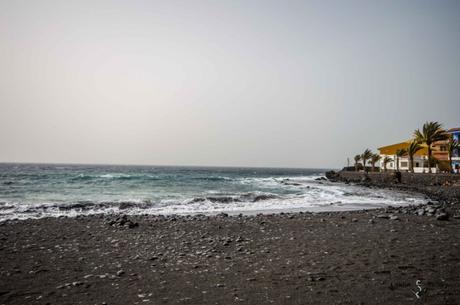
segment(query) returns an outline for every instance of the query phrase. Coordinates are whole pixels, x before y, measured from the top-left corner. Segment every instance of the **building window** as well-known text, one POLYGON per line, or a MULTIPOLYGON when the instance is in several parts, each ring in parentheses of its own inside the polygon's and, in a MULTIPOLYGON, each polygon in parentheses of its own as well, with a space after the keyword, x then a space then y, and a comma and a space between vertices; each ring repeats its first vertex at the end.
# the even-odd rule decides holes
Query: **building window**
POLYGON ((419 162, 416 162, 415 165, 415 167, 419 167, 419 162))
POLYGON ((440 147, 440 151, 447 151, 447 147, 445 145, 441 145, 440 147))
POLYGON ((407 161, 403 161, 402 163, 401 161, 401 167, 408 167, 408 162, 407 161))

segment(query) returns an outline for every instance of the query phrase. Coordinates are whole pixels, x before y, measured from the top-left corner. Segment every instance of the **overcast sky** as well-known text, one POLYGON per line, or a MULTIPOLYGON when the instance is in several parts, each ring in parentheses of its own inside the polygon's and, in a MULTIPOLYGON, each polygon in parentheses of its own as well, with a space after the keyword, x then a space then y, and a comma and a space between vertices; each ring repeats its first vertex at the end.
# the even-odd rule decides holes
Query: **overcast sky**
POLYGON ((0 162, 115 163, 129 164, 303 167, 341 167, 347 160, 368 147, 372 149, 406 139, 427 120, 441 121, 445 127, 460 127, 460 1, 248 1, 93 1, 0 1, 0 162))

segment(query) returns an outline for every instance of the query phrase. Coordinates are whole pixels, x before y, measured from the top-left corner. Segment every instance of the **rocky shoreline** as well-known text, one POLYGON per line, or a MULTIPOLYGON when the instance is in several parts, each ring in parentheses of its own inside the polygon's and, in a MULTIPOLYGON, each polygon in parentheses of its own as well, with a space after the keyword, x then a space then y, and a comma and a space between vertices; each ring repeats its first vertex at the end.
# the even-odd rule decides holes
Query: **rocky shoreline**
POLYGON ((430 216, 434 216, 439 220, 447 220, 451 217, 458 219, 460 216, 459 212, 460 196, 460 179, 454 175, 454 179, 445 181, 444 183, 429 183, 415 182, 407 183, 401 182, 392 174, 382 174, 380 175, 390 177, 386 179, 376 179, 380 173, 372 173, 373 176, 368 173, 355 173, 350 180, 350 172, 340 172, 330 171, 325 174, 329 180, 334 182, 351 183, 371 188, 381 188, 419 193, 423 194, 432 200, 427 205, 400 207, 396 208, 396 212, 400 213, 430 216))
MULTIPOLYGON (((273 215, 233 216, 222 214, 215 216, 91 216, 71 218, 54 218, 3 222, 0 226, 0 304, 261 304, 457 304, 460 297, 460 226, 458 198, 446 196, 448 189, 429 194, 436 200, 424 206, 326 213, 285 213, 273 215)), ((368 187, 384 187, 370 183, 368 187)))

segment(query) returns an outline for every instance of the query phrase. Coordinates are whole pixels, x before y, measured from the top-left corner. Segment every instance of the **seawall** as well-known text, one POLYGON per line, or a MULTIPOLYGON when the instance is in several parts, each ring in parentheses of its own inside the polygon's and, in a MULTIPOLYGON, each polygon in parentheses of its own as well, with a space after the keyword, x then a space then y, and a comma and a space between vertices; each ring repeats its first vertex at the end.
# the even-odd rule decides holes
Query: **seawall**
POLYGON ((337 172, 328 172, 326 176, 332 181, 336 181, 348 183, 357 183, 372 187, 379 187, 413 191, 419 192, 424 194, 435 200, 445 201, 453 203, 460 203, 460 174, 440 174, 414 173, 402 172, 400 181, 395 177, 395 173, 391 172, 386 173, 374 172, 365 173, 363 172, 341 171, 337 172))
MULTIPOLYGON (((460 181, 460 174, 430 174, 401 172, 401 183, 405 184, 421 186, 427 186, 453 184, 460 181)), ((382 183, 395 183, 396 181, 395 174, 388 172, 389 173, 372 172, 366 173, 362 172, 340 171, 338 173, 340 180, 352 182, 361 182, 368 177, 371 182, 382 183)))

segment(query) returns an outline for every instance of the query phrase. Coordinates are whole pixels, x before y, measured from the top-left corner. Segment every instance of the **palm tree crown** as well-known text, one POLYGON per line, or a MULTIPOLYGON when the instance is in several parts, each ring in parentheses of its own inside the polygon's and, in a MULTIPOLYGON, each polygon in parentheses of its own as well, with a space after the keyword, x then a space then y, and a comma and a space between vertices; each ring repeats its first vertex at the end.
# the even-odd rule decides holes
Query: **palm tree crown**
POLYGON ((361 156, 361 158, 363 162, 364 169, 366 172, 366 164, 367 160, 369 160, 372 156, 373 155, 370 149, 366 149, 361 156))
POLYGON ((372 154, 370 161, 372 166, 372 171, 375 171, 375 163, 377 163, 381 158, 382 157, 378 154, 372 154))
POLYGON ((418 141, 414 140, 413 139, 407 149, 407 153, 409 157, 409 171, 414 172, 413 165, 413 158, 417 151, 418 151, 423 148, 422 147, 418 141))
POLYGON ((398 149, 396 152, 396 170, 399 171, 399 158, 407 154, 407 153, 406 149, 398 149))
POLYGON ((401 157, 407 154, 407 150, 403 148, 402 149, 398 149, 396 152, 396 156, 401 157))
POLYGON ((435 122, 426 122, 423 126, 421 131, 418 129, 414 131, 414 135, 416 140, 420 143, 425 143, 426 145, 430 145, 434 142, 448 139, 448 135, 442 127, 441 123, 435 122))
POLYGON ((393 159, 391 157, 387 156, 386 155, 382 161, 384 168, 385 173, 387 170, 387 165, 388 163, 393 161, 393 159))
POLYGON ((358 171, 359 162, 361 159, 361 155, 356 155, 354 156, 355 166, 355 171, 358 171))

